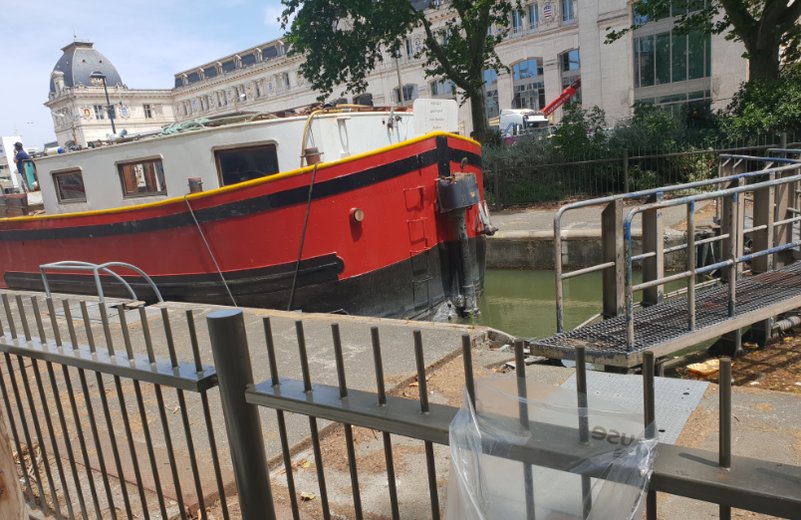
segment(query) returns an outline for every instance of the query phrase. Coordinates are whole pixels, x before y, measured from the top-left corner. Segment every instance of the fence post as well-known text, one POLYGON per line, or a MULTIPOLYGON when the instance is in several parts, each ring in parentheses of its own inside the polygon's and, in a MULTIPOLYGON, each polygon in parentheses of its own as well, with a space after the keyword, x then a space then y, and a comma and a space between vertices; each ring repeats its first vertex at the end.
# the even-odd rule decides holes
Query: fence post
POLYGON ((275 520, 275 515, 258 406, 246 403, 244 391, 254 383, 247 339, 242 311, 238 309, 226 309, 207 315, 207 322, 219 385, 219 389, 243 519, 248 520, 262 519, 275 520))
POLYGON ((499 184, 500 186, 499 171, 496 162, 492 166, 494 190, 495 208, 496 212, 500 211, 501 207, 500 193, 499 184))
POLYGON ((624 193, 630 193, 629 182, 629 153, 628 149, 623 149, 623 164, 624 186, 624 193))
POLYGON ((786 149, 787 147, 788 136, 787 132, 782 132, 780 136, 780 148, 782 149, 786 149))
POLYGON ((604 320, 624 313, 624 294, 625 262, 623 252, 624 247, 623 238, 623 204, 621 199, 616 199, 608 204, 604 209, 601 216, 602 234, 602 241, 601 246, 603 263, 614 262, 614 266, 604 269, 602 273, 602 286, 603 314, 604 320))
MULTIPOLYGON (((654 252, 655 256, 644 259, 642 264, 643 282, 647 282, 659 279, 664 276, 664 226, 661 209, 650 209, 642 212, 642 231, 641 235, 642 253, 654 252)), ((662 302, 664 298, 664 286, 660 285, 643 290, 642 300, 643 306, 655 305, 662 302)), ((658 192, 647 199, 646 204, 662 202, 663 192, 658 192)))

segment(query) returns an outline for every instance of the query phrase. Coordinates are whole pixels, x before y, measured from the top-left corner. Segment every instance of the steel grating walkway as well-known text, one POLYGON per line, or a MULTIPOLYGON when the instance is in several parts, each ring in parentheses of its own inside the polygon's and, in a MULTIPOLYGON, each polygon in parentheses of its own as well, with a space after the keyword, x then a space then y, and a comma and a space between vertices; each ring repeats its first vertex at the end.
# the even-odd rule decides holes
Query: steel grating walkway
POLYGON ((688 332, 687 297, 678 298, 636 311, 634 317, 635 343, 631 352, 626 349, 626 316, 622 315, 601 322, 532 342, 530 346, 532 353, 553 358, 574 359, 574 347, 585 345, 587 362, 624 367, 631 367, 641 364, 643 351, 652 350, 658 356, 662 356, 801 306, 801 262, 797 262, 783 268, 738 280, 736 294, 736 316, 728 318, 728 289, 726 285, 697 292, 696 297, 696 331, 688 332))

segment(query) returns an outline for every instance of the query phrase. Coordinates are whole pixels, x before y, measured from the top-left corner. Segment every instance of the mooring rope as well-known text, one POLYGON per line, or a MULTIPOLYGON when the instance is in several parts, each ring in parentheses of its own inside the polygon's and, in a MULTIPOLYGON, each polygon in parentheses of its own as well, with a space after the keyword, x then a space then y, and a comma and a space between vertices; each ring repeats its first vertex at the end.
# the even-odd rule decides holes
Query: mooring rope
POLYGON ((234 297, 226 281, 212 252, 204 234, 194 213, 188 200, 188 193, 184 198, 191 215, 198 229, 211 258, 226 289, 233 303, 234 307, 238 307, 234 297))
POLYGON ((290 311, 293 301, 299 269, 307 225, 312 197, 312 193, 317 169, 319 163, 315 163, 312 175, 308 196, 307 205, 303 228, 300 244, 297 262, 296 265, 287 311, 290 311))

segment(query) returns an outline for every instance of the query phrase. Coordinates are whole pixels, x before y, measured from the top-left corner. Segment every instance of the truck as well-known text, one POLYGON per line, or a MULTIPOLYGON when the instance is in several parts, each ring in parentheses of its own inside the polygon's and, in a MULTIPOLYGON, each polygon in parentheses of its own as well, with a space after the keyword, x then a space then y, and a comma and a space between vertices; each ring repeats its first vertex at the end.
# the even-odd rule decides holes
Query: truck
POLYGON ((549 121, 542 112, 531 109, 504 109, 500 111, 499 122, 499 127, 504 136, 511 136, 529 132, 533 129, 542 128, 546 128, 550 125, 549 121))

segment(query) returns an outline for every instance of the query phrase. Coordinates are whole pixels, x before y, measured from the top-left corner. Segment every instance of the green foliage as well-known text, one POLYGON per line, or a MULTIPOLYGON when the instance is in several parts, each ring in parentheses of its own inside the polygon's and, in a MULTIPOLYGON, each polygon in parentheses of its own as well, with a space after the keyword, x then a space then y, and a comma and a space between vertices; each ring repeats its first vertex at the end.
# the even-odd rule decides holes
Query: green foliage
POLYGON ((464 100, 484 92, 483 70, 488 69, 506 69, 495 51, 495 46, 502 42, 509 30, 508 22, 512 9, 520 6, 519 0, 454 0, 432 9, 440 9, 450 15, 443 28, 433 29, 424 12, 415 10, 410 0, 281 0, 284 7, 281 20, 285 29, 290 29, 286 37, 293 54, 304 54, 307 60, 300 67, 300 72, 321 95, 321 100, 341 86, 353 93, 363 92, 367 86, 367 76, 385 59, 384 50, 394 57, 401 55, 403 42, 415 28, 422 27, 426 35, 416 55, 425 59, 426 76, 453 80, 464 100), (494 25, 501 27, 500 31, 487 31, 494 25))
POLYGON ((731 103, 727 108, 727 113, 722 120, 722 124, 725 132, 731 136, 740 137, 757 132, 779 132, 801 128, 801 74, 795 71, 778 81, 754 80, 742 84, 740 89, 734 96, 731 103))
POLYGON ((605 144, 606 138, 604 131, 606 124, 605 112, 596 106, 589 110, 585 110, 575 103, 565 107, 562 119, 557 129, 554 139, 556 146, 560 147, 565 158, 569 159, 601 150, 605 144))

